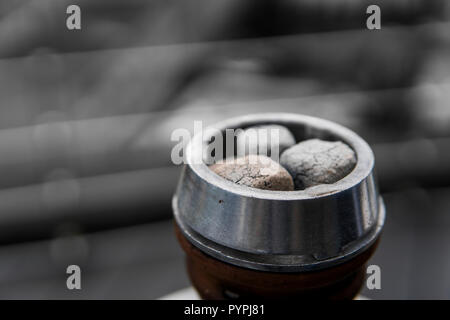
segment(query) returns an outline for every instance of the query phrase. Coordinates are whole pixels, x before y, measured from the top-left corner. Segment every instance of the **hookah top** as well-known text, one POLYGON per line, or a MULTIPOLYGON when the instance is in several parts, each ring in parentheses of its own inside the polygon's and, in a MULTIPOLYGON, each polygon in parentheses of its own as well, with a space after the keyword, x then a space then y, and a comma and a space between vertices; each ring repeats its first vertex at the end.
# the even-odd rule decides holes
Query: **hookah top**
POLYGON ((296 114, 270 113, 238 117, 218 123, 213 128, 220 131, 225 138, 225 129, 247 128, 258 125, 275 124, 287 127, 295 137, 297 142, 314 138, 332 141, 342 141, 354 150, 357 160, 355 167, 347 176, 332 184, 323 184, 302 190, 290 191, 277 191, 256 189, 236 184, 224 179, 212 172, 204 162, 197 160, 202 158, 208 143, 200 134, 195 135, 188 145, 186 151, 187 163, 184 168, 172 203, 175 219, 183 235, 196 247, 205 253, 227 263, 256 270, 280 272, 297 272, 318 270, 334 266, 349 260, 366 250, 376 241, 382 229, 385 218, 385 209, 374 178, 374 155, 368 144, 354 132, 338 124, 318 118, 296 114))

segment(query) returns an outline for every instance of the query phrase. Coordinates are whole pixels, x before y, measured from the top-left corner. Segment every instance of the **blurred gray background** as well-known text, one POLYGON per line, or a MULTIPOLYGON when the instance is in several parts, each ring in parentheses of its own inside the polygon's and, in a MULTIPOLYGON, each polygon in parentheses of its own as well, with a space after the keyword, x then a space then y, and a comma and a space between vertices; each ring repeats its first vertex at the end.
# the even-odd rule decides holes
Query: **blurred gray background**
POLYGON ((170 164, 171 132, 178 127, 193 131, 193 120, 202 120, 208 125, 228 117, 257 112, 281 111, 320 116, 352 128, 370 143, 375 153, 380 187, 386 204, 388 216, 380 247, 370 262, 382 268, 382 291, 363 290, 363 294, 374 299, 450 299, 450 2, 443 0, 347 1, 319 0, 191 0, 187 1, 155 0, 0 0, 0 299, 25 298, 152 299, 189 286, 182 253, 174 237, 170 203, 180 168, 170 164), (82 268, 82 291, 69 291, 66 287, 66 266, 77 263, 82 268), (78 4, 82 11, 82 30, 70 31, 66 28, 66 9, 69 4, 78 4), (371 3, 381 6, 382 30, 366 30, 366 9, 371 3))

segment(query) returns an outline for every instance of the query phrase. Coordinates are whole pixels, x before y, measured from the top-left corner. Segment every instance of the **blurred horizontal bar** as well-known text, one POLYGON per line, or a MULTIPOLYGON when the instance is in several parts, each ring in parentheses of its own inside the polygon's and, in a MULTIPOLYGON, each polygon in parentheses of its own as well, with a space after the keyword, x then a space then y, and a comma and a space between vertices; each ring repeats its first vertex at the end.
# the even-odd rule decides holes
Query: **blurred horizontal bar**
POLYGON ((76 234, 56 235, 48 240, 0 246, 0 299, 146 299, 157 298, 189 284, 185 270, 183 255, 175 239, 172 220, 149 224, 122 228, 89 234, 76 234), (72 264, 80 266, 82 273, 83 289, 76 292, 67 290, 65 269, 72 264))
POLYGON ((134 0, 130 1, 110 0, 78 0, 76 4, 81 8, 81 30, 71 31, 66 26, 66 8, 74 3, 69 0, 41 0, 39 1, 27 1, 11 9, 0 18, 0 56, 7 57, 21 56, 29 54, 38 48, 48 48, 61 52, 74 52, 107 48, 114 48, 138 46, 153 44, 168 44, 219 39, 224 37, 223 33, 228 23, 234 22, 244 4, 238 0, 217 0, 213 2, 206 0, 198 0, 184 1, 175 3, 155 0, 134 0))
POLYGON ((61 178, 45 182, 41 184, 3 190, 0 190, 0 243, 20 241, 51 237, 68 226, 73 226, 81 232, 90 231, 159 220, 168 218, 171 214, 171 198, 179 176, 179 168, 171 167, 128 172, 85 178, 61 178))
MULTIPOLYGON (((142 46, 230 39, 242 37, 249 37, 335 30, 354 28, 358 29, 365 26, 366 8, 373 3, 369 0, 357 1, 349 1, 339 6, 332 1, 291 1, 285 0, 257 1, 236 1, 224 0, 220 1, 194 0, 173 3, 156 1, 99 1, 80 0, 76 3, 82 8, 83 16, 82 20, 85 32, 72 32, 66 29, 64 24, 65 10, 71 2, 67 0, 25 1, 13 8, 5 8, 5 12, 0 21, 0 56, 8 56, 25 55, 40 47, 49 47, 62 52, 90 50, 136 46, 142 46)), ((388 0, 380 0, 376 3, 383 9, 383 27, 394 24, 414 24, 448 18, 449 13, 444 0, 406 0, 393 2, 388 0)))
POLYGON ((382 143, 374 145, 373 148, 375 154, 381 189, 390 191, 397 190, 407 187, 445 187, 450 185, 450 137, 443 137, 441 138, 420 138, 412 140, 393 143, 382 143))
MULTIPOLYGON (((142 170, 173 165, 170 158, 171 150, 178 141, 170 141, 173 130, 183 128, 193 132, 194 121, 203 120, 205 126, 226 118, 250 113, 267 112, 273 111, 276 105, 276 111, 298 113, 316 116, 335 121, 349 127, 358 132, 371 143, 375 143, 393 140, 399 141, 410 138, 410 132, 375 131, 370 125, 366 124, 362 106, 369 104, 377 96, 384 96, 388 93, 410 94, 430 87, 419 87, 412 89, 383 90, 377 91, 353 92, 296 98, 274 99, 217 105, 195 101, 175 111, 130 115, 74 121, 55 121, 32 126, 0 130, 0 175, 0 188, 8 188, 40 183, 45 180, 56 170, 66 170, 75 178, 101 175, 129 171, 142 170)), ((435 136, 439 134, 450 135, 450 130, 433 132, 433 127, 446 128, 445 123, 449 121, 448 116, 428 115, 429 109, 421 110, 414 122, 414 136, 435 136), (442 123, 437 126, 437 120, 442 123)), ((449 90, 449 85, 441 85, 440 90, 449 90)), ((447 101, 436 100, 443 106, 447 101)), ((371 109, 377 109, 376 104, 371 109)))

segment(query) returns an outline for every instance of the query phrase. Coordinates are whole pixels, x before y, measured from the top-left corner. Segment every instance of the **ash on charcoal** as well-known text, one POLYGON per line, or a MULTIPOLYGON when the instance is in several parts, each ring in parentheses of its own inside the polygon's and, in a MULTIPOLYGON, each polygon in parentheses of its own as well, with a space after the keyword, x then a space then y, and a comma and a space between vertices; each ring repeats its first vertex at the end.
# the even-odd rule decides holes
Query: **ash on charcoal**
POLYGON ((294 190, 294 183, 290 174, 279 164, 268 157, 257 155, 249 155, 247 156, 233 159, 233 161, 227 161, 223 163, 215 164, 211 165, 209 168, 217 174, 224 178, 237 184, 260 189, 284 191, 290 191, 294 190))
POLYGON ((299 143, 283 152, 280 159, 280 163, 292 176, 296 189, 303 189, 322 184, 331 184, 336 182, 343 178, 351 172, 355 166, 357 161, 355 153, 349 146, 342 142, 338 141, 326 141, 318 139, 310 139, 299 143))

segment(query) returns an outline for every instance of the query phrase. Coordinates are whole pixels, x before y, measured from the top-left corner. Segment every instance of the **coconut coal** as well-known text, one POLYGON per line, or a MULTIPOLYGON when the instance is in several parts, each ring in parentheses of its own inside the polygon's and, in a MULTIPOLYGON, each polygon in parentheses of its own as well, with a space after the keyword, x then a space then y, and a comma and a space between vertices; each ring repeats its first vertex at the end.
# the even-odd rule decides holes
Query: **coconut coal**
POLYGON ((259 155, 249 155, 244 157, 232 159, 229 159, 223 163, 212 164, 209 168, 217 174, 224 178, 237 184, 265 190, 291 191, 294 190, 294 183, 290 174, 278 163, 267 157, 259 155))
POLYGON ((318 139, 309 139, 301 142, 291 147, 282 153, 280 159, 280 163, 291 175, 294 181, 295 188, 302 190, 306 188, 322 184, 331 184, 336 182, 343 178, 351 172, 355 166, 357 161, 355 153, 349 146, 342 142, 338 141, 326 141, 318 139))
POLYGON ((280 125, 261 125, 259 126, 253 126, 244 130, 241 134, 237 135, 237 146, 238 154, 241 150, 240 156, 251 154, 257 154, 272 157, 270 158, 278 160, 280 154, 291 146, 295 145, 296 141, 293 135, 289 129, 280 125), (277 154, 272 154, 273 150, 277 150, 277 154))

